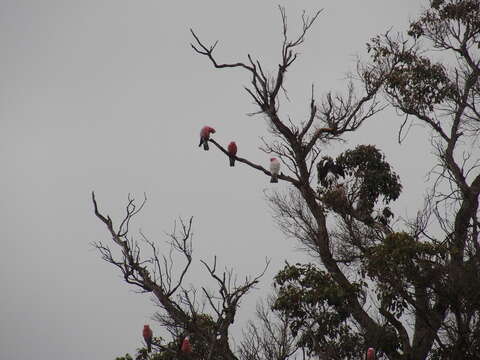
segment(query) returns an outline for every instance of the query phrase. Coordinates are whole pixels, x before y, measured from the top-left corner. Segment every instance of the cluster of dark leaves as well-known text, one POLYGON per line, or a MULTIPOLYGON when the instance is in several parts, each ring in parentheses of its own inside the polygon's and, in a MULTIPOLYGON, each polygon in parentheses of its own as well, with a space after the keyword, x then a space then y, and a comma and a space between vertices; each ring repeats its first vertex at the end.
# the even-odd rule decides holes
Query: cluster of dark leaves
POLYGON ((354 177, 362 181, 361 185, 360 192, 368 201, 373 206, 381 195, 386 203, 395 200, 399 197, 402 187, 399 181, 399 177, 392 171, 389 163, 385 161, 384 155, 373 145, 359 145, 353 150, 348 150, 337 157, 336 161, 344 170, 347 175, 354 177))
MULTIPOLYGON (((471 327, 471 331, 463 335, 459 342, 446 343, 444 346, 433 349, 429 357, 429 360, 448 360, 458 358, 459 349, 461 345, 462 360, 478 360, 480 352, 480 316, 477 314, 472 320, 471 327)), ((454 329, 454 332, 458 332, 458 329, 454 329)))
POLYGON ((314 264, 297 264, 293 265, 287 264, 275 277, 275 286, 280 288, 271 310, 282 312, 291 318, 291 330, 294 336, 298 336, 298 345, 305 348, 312 354, 325 353, 333 359, 350 359, 362 352, 364 345, 362 336, 353 325, 350 312, 348 299, 352 294, 360 291, 360 287, 356 283, 347 293, 333 281, 331 275, 319 269, 314 264))
POLYGON ((473 29, 480 28, 480 4, 478 0, 464 0, 452 2, 453 1, 439 0, 431 0, 431 8, 424 13, 417 21, 411 23, 408 33, 411 36, 416 39, 428 33, 438 33, 444 30, 445 23, 451 21, 455 21, 464 26, 467 26, 473 29))
POLYGON ((371 214, 376 203, 381 199, 386 204, 398 198, 402 189, 398 175, 391 169, 382 152, 373 145, 359 145, 355 149, 345 151, 337 157, 333 163, 336 170, 336 174, 341 173, 344 178, 346 183, 351 180, 358 184, 358 189, 350 190, 356 192, 355 194, 346 194, 348 190, 341 184, 337 183, 337 186, 323 187, 320 191, 323 201, 327 207, 331 208, 340 213, 352 211, 351 204, 347 200, 347 195, 352 198, 357 202, 356 206, 358 211, 366 215, 365 218, 371 219, 371 214))
POLYGON ((407 298, 411 288, 417 286, 424 288, 430 288, 435 291, 444 287, 446 250, 442 244, 418 241, 408 234, 403 232, 389 234, 383 242, 368 248, 368 256, 363 258, 363 270, 369 277, 378 281, 378 296, 385 308, 398 317, 402 316, 408 305, 407 298))
POLYGON ((395 98, 401 108, 408 113, 415 114, 423 114, 434 111, 434 106, 444 102, 455 97, 455 86, 451 83, 446 69, 442 64, 433 62, 427 57, 421 55, 413 48, 400 47, 398 43, 389 42, 385 42, 381 36, 374 38, 367 45, 368 51, 372 53, 373 62, 381 66, 387 64, 391 69, 385 78, 384 88, 387 94, 395 98))

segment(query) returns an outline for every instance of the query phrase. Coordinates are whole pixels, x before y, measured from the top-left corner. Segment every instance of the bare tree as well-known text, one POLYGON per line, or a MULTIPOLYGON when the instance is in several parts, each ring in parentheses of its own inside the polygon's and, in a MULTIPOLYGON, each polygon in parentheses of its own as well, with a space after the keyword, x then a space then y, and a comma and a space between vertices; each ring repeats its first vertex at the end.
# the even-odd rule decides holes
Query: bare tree
MULTIPOLYGON (((235 319, 237 309, 243 297, 256 285, 266 269, 254 277, 247 277, 239 283, 232 270, 218 271, 216 256, 212 264, 202 261, 208 274, 216 283, 218 287, 217 291, 212 291, 204 287, 197 289, 183 287, 183 282, 192 262, 193 247, 192 242, 192 228, 193 218, 176 222, 173 232, 169 236, 169 250, 163 253, 157 243, 149 239, 140 231, 140 241, 134 239, 130 232, 131 221, 143 208, 146 198, 138 205, 133 198, 129 197, 125 216, 116 229, 110 216, 102 214, 99 210, 94 192, 92 198, 95 214, 107 228, 114 246, 120 250, 120 255, 108 245, 102 242, 97 242, 93 244, 105 261, 117 267, 121 272, 125 281, 137 287, 141 292, 152 293, 161 309, 155 317, 172 335, 174 341, 181 340, 180 336, 191 335, 195 351, 193 358, 212 359, 237 359, 229 344, 229 330, 235 319), (149 249, 149 255, 144 255, 142 243, 149 249), (177 255, 183 258, 183 266, 179 268, 180 261, 177 255), (197 295, 198 291, 202 292, 204 302, 197 295)), ((167 351, 174 356, 178 355, 178 349, 172 349, 158 342, 154 345, 161 351, 167 351)))
POLYGON ((269 296, 266 303, 261 302, 257 305, 256 314, 256 321, 250 321, 243 333, 244 336, 239 347, 239 358, 246 360, 259 360, 263 359, 280 360, 286 360, 299 351, 299 347, 297 343, 297 338, 293 334, 291 330, 291 320, 286 313, 272 311, 272 307, 275 301, 273 296, 269 296))

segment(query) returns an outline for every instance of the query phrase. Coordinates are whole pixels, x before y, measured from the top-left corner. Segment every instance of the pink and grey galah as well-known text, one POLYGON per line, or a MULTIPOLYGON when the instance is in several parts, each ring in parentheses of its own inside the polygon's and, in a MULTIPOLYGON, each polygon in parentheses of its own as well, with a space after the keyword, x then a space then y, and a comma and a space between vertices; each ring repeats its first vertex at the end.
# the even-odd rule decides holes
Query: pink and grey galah
POLYGON ((215 129, 209 126, 205 126, 201 129, 200 136, 200 142, 199 147, 203 145, 204 150, 207 151, 209 150, 208 140, 210 139, 210 135, 215 133, 216 132, 215 129))
POLYGON ((366 360, 375 360, 376 356, 375 358, 375 352, 374 348, 368 348, 366 358, 366 360))
POLYGON ((271 178, 270 183, 278 183, 278 176, 280 172, 280 161, 276 158, 274 157, 270 159, 270 166, 271 178))
POLYGON ((192 347, 189 340, 189 336, 186 336, 183 341, 181 347, 181 351, 185 353, 191 353, 192 351, 192 347))
POLYGON ((147 350, 150 354, 151 350, 151 347, 153 335, 153 331, 150 329, 149 325, 144 325, 143 332, 143 337, 147 345, 147 350))
POLYGON ((230 142, 227 148, 227 149, 229 156, 230 165, 232 168, 235 164, 235 157, 237 153, 237 146, 235 142, 233 141, 231 142, 230 142))

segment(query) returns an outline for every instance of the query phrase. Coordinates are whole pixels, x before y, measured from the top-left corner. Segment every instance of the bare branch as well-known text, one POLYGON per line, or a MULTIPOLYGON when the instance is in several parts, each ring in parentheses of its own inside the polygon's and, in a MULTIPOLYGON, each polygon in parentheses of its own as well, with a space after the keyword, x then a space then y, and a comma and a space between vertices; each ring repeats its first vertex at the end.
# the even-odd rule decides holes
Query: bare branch
MULTIPOLYGON (((234 156, 235 160, 239 162, 243 163, 257 170, 262 172, 268 176, 270 177, 272 173, 263 167, 248 160, 247 159, 236 156, 234 156)), ((282 180, 287 181, 293 184, 298 184, 298 180, 297 180, 282 173, 280 174, 279 174, 278 178, 282 180)), ((212 143, 227 156, 231 156, 226 149, 213 139, 208 140, 212 143)))

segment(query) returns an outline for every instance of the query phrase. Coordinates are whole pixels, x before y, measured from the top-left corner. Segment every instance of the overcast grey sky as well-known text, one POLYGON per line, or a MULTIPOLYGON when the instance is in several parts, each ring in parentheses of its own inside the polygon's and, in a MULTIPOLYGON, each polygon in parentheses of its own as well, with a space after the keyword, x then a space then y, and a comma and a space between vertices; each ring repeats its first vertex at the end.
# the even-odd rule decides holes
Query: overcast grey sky
MULTIPOLYGON (((217 129, 215 138, 226 145, 231 139, 238 143, 239 155, 267 165, 268 157, 258 150, 260 136, 267 134, 264 119, 245 115, 255 109, 242 88, 250 79, 239 70, 223 71, 213 70, 207 60, 190 50, 190 26, 206 41, 220 40, 216 55, 223 61, 244 61, 249 52, 274 71, 280 54, 281 26, 277 1, 159 1, 130 1, 0 0, 0 151, 2 200, 0 204, 0 239, 0 359, 109 359, 134 350, 141 344, 141 329, 155 310, 149 295, 136 295, 113 268, 100 260, 89 244, 97 240, 109 241, 106 230, 93 215, 90 192, 95 189, 101 209, 119 222, 129 192, 140 199, 146 191, 149 201, 131 229, 142 229, 150 238, 165 241, 164 232, 170 230, 176 216, 195 216, 194 271, 187 282, 201 284, 204 280, 198 261, 218 255, 221 265, 233 267, 240 276, 260 272, 267 256, 273 261, 258 290, 244 302, 235 332, 250 318, 256 301, 269 292, 273 275, 285 261, 305 260, 305 256, 276 229, 263 195, 271 186, 267 178, 240 164, 231 169, 223 155, 216 151, 204 152, 197 147, 199 129, 207 124, 217 129)), ((288 75, 286 84, 291 101, 284 112, 298 120, 307 113, 309 88, 314 82, 318 99, 328 91, 345 90, 345 74, 354 68, 356 54, 365 58, 365 43, 374 35, 390 29, 402 30, 423 4, 417 0, 350 0, 300 1, 285 2, 292 32, 296 31, 302 8, 310 12, 325 8, 301 50, 301 55, 288 75)), ((380 147, 401 177, 405 192, 394 207, 402 215, 415 212, 424 191, 424 175, 431 160, 424 129, 416 128, 402 146, 395 143, 399 120, 391 110, 378 115, 346 144, 371 143, 380 147)))

